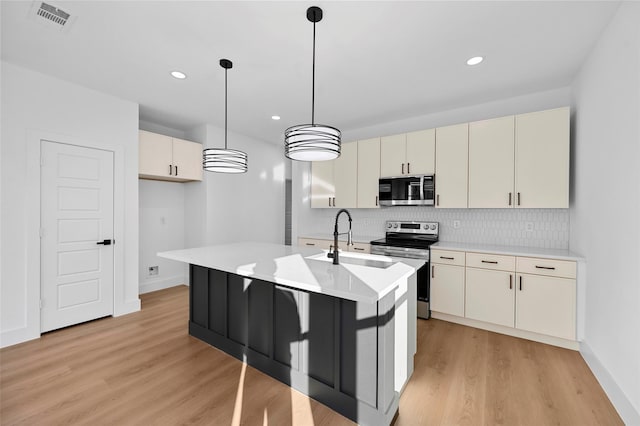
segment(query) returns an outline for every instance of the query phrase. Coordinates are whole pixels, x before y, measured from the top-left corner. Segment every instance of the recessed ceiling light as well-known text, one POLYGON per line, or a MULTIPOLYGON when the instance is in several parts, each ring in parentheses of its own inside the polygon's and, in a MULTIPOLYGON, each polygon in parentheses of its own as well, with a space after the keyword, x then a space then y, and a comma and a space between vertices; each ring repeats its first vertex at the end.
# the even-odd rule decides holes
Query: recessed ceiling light
POLYGON ((277 115, 273 115, 272 117, 271 115, 272 120, 280 120, 281 118, 281 117, 277 115))
POLYGON ((187 77, 186 74, 183 73, 179 71, 172 71, 171 74, 174 78, 179 79, 184 79, 187 77))
POLYGON ((476 65, 482 62, 484 58, 481 56, 476 56, 467 60, 467 64, 470 65, 476 65))

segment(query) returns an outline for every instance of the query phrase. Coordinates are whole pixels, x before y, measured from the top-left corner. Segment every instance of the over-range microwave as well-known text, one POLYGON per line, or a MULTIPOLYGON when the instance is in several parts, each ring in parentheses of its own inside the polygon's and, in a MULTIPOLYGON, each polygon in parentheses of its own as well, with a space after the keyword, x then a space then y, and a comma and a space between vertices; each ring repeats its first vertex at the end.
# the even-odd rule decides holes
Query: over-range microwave
POLYGON ((407 175, 409 176, 387 177, 379 179, 379 204, 382 206, 393 206, 422 205, 433 206, 435 197, 435 175, 407 175))

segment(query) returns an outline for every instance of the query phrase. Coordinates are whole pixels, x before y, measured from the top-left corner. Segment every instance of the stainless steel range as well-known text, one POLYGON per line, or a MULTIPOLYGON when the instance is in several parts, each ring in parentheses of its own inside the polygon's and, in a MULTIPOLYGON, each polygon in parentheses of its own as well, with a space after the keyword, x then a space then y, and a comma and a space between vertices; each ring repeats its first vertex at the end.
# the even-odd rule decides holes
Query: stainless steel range
POLYGON ((418 300, 417 305, 417 317, 426 319, 430 318, 430 308, 429 304, 430 288, 429 259, 429 246, 438 241, 438 235, 439 227, 437 222, 414 222, 386 221, 386 237, 382 239, 371 241, 371 253, 390 256, 420 259, 425 260, 425 266, 418 270, 417 285, 418 300))

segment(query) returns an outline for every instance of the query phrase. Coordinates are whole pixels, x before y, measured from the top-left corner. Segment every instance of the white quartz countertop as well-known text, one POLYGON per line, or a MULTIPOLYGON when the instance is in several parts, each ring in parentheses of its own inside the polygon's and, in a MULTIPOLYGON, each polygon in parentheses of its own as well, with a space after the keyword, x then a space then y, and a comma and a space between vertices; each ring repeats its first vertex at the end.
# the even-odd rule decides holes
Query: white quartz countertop
POLYGON ((430 246, 434 249, 453 250, 460 251, 482 253, 489 253, 505 255, 547 258, 553 259, 578 261, 583 259, 583 257, 568 250, 556 249, 533 248, 529 247, 506 246, 485 244, 446 242, 440 241, 430 246))
POLYGON ((192 264, 271 282, 297 289, 324 294, 358 302, 374 303, 393 291, 402 281, 412 275, 424 262, 411 259, 404 259, 373 255, 340 252, 340 265, 333 265, 332 260, 324 256, 325 251, 319 249, 266 243, 249 242, 218 245, 157 253, 160 257, 192 264), (375 267, 348 263, 347 257, 376 261, 386 267, 375 267), (314 256, 325 260, 309 259, 314 256))
MULTIPOLYGON (((367 235, 353 234, 352 238, 354 242, 361 243, 369 243, 374 240, 384 238, 384 234, 378 235, 377 236, 371 235, 367 235)), ((299 235, 299 238, 322 239, 323 240, 333 240, 333 234, 327 233, 307 233, 309 234, 299 235)), ((341 242, 346 242, 346 235, 340 235, 339 240, 341 242)))

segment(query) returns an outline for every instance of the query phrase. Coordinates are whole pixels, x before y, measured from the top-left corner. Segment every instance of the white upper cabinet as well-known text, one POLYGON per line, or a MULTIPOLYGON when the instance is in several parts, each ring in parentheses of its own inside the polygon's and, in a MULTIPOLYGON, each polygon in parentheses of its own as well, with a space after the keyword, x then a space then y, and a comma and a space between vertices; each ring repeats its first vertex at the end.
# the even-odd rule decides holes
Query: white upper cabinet
POLYGON ((331 208, 335 207, 348 208, 355 208, 357 201, 357 176, 358 150, 356 142, 342 144, 340 157, 334 160, 313 162, 311 166, 311 208, 331 208))
POLYGON ((381 159, 380 164, 380 176, 383 177, 400 176, 406 174, 406 133, 397 135, 381 137, 380 142, 380 155, 381 159))
POLYGON ((469 177, 468 208, 513 208, 514 201, 514 116, 508 116, 499 118, 469 123, 469 177))
POLYGON ((423 174, 433 174, 435 170, 435 129, 428 129, 409 133, 383 137, 381 139, 381 152, 380 175, 382 177, 423 174))
POLYGON ((181 182, 202 180, 202 145, 198 143, 175 138, 146 131, 139 130, 139 177, 145 179, 164 180, 181 182))
POLYGON ((435 177, 436 199, 436 207, 443 208, 467 208, 468 168, 468 122, 457 125, 449 126, 436 129, 436 170, 435 177))
POLYGON ((341 156, 333 160, 334 168, 335 199, 333 203, 333 207, 346 208, 355 208, 357 203, 358 161, 358 145, 355 141, 348 143, 343 143, 341 149, 341 156))
POLYGON ((311 165, 311 208, 328 208, 332 207, 335 199, 334 168, 333 160, 331 161, 325 161, 313 162, 311 165))
POLYGON ((569 133, 570 113, 568 106, 556 109, 517 115, 515 119, 515 189, 516 194, 515 206, 521 208, 569 208, 569 191, 570 137, 569 133))
POLYGON ((435 174, 435 129, 427 129, 406 134, 406 150, 407 174, 435 174))
POLYGON ((378 180, 380 176, 380 138, 357 141, 357 208, 379 208, 378 197, 378 180))
POLYGON ((173 159, 174 173, 176 177, 190 180, 201 181, 203 176, 202 155, 203 148, 201 144, 176 138, 173 138, 173 159))

